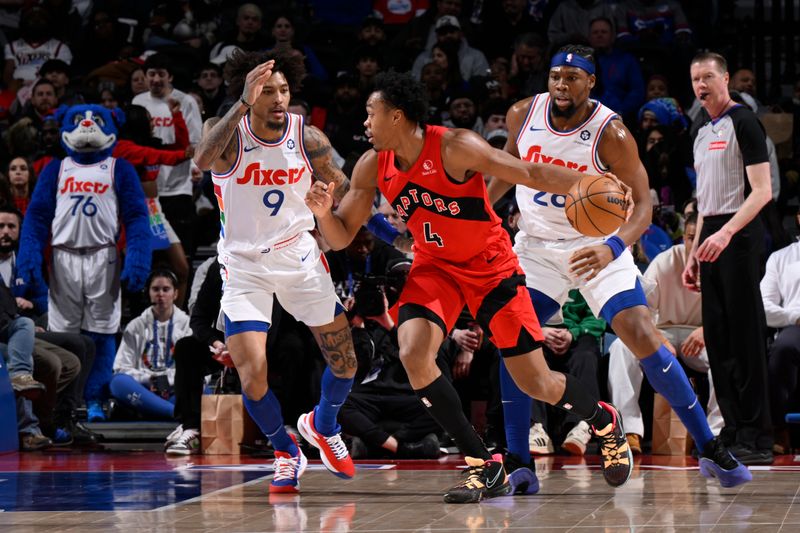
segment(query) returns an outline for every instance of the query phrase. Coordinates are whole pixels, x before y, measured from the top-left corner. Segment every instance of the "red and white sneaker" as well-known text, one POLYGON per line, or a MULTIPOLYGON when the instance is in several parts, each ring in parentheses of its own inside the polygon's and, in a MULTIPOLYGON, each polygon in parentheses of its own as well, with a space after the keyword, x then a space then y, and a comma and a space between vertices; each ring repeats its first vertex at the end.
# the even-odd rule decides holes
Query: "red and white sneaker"
POLYGON ((349 479, 353 477, 355 473, 355 466, 343 441, 339 433, 327 437, 317 432, 314 426, 314 410, 310 412, 302 415, 298 418, 297 427, 302 436, 312 445, 320 450, 320 456, 323 463, 330 472, 337 476, 345 479, 349 479))
POLYGON ((273 463, 274 474, 269 489, 269 493, 295 493, 299 492, 299 479, 304 472, 307 466, 307 459, 301 450, 295 439, 292 437, 297 447, 297 455, 292 456, 287 452, 279 451, 275 451, 275 459, 273 463))

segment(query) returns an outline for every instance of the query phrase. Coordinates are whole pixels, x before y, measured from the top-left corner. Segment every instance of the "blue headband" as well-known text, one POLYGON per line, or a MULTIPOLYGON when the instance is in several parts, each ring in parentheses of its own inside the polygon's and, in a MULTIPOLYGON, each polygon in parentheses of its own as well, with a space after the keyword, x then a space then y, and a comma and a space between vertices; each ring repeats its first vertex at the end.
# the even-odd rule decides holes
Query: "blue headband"
POLYGON ((553 56, 550 67, 565 66, 576 67, 585 70, 590 75, 595 74, 595 66, 592 62, 581 56, 575 53, 560 52, 553 56))

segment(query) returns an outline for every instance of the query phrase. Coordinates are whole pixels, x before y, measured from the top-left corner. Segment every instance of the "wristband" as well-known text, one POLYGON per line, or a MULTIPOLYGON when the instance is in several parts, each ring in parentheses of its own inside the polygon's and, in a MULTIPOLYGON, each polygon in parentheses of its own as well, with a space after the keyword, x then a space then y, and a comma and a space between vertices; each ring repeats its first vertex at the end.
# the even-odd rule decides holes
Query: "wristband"
POLYGON ((377 213, 368 220, 367 229, 380 239, 389 244, 392 245, 397 237, 401 236, 401 233, 388 222, 383 214, 377 213))
POLYGON ((243 94, 241 97, 240 95, 240 101, 246 108, 251 109, 253 105, 245 101, 243 94))
POLYGON ((606 245, 611 249, 614 260, 619 257, 627 247, 622 239, 619 236, 615 235, 606 240, 604 243, 606 245))

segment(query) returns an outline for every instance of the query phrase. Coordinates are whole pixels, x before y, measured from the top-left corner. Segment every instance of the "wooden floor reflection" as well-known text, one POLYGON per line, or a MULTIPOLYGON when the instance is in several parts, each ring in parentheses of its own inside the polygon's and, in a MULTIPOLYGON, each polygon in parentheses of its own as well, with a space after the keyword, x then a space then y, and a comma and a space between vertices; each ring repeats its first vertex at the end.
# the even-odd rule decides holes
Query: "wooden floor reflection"
POLYGON ((727 490, 701 477, 691 458, 638 458, 636 471, 626 485, 615 490, 604 483, 595 456, 581 460, 553 457, 537 460, 537 471, 543 489, 535 496, 498 498, 474 505, 450 505, 442 503, 442 490, 458 480, 458 460, 386 464, 361 464, 355 479, 345 482, 327 473, 321 465, 312 465, 302 479, 300 496, 269 496, 269 461, 231 457, 196 457, 169 461, 159 454, 33 454, 0 456, 0 531, 19 532, 101 531, 216 532, 342 532, 615 531, 800 531, 800 458, 786 456, 772 467, 755 468, 753 483, 727 490))

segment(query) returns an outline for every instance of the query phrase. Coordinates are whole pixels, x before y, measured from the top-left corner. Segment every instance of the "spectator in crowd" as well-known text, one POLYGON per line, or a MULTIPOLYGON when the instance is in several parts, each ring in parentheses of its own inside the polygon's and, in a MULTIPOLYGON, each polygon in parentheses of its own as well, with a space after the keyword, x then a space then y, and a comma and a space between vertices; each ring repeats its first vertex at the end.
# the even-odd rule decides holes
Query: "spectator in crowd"
POLYGON ((33 163, 33 172, 36 176, 41 172, 49 161, 54 158, 62 159, 66 157, 66 153, 60 141, 60 124, 54 115, 49 115, 44 117, 41 130, 39 133, 39 141, 36 152, 32 154, 35 159, 33 163))
POLYGON ((546 63, 546 43, 540 35, 535 33, 525 33, 517 36, 514 42, 514 50, 511 58, 510 83, 513 87, 513 94, 521 98, 527 97, 547 91, 548 67, 546 63))
POLYGON ((322 64, 314 51, 310 46, 296 43, 296 24, 288 14, 279 14, 272 25, 271 34, 273 41, 272 49, 296 50, 303 56, 306 67, 307 75, 317 80, 322 81, 328 80, 328 73, 326 69, 322 64))
POLYGON ((20 38, 7 44, 4 51, 5 62, 4 81, 7 86, 17 89, 22 85, 31 85, 37 79, 39 68, 49 59, 60 59, 69 64, 72 60, 72 54, 68 45, 52 36, 51 21, 49 12, 41 6, 34 6, 23 12, 20 22, 20 38))
MULTIPOLYGON (((562 308, 563 324, 557 327, 543 327, 544 341, 544 353, 549 367, 576 377, 587 390, 596 395, 600 395, 598 374, 601 340, 606 328, 605 320, 595 317, 580 292, 574 289, 569 292, 569 299, 562 308)), ((555 449, 547 430, 556 434, 563 450, 572 455, 584 456, 591 436, 589 425, 583 420, 572 414, 566 414, 557 426, 549 415, 557 413, 542 402, 534 400, 532 415, 534 422, 529 437, 532 452, 542 454, 553 453, 555 449)))
POLYGON ((120 131, 120 138, 114 149, 113 155, 127 160, 134 166, 140 179, 150 214, 150 227, 152 234, 152 247, 155 253, 165 253, 171 270, 177 278, 177 288, 176 305, 183 307, 189 275, 189 266, 184 248, 177 234, 165 217, 158 196, 157 179, 162 165, 176 165, 186 161, 194 154, 194 148, 189 142, 189 135, 178 100, 169 99, 168 103, 175 132, 175 143, 166 146, 159 138, 153 136, 153 127, 150 115, 144 107, 136 105, 127 106, 126 121, 120 131))
POLYGON ((204 111, 203 118, 204 120, 216 115, 226 97, 223 82, 222 69, 217 65, 213 63, 207 63, 200 71, 197 77, 196 84, 199 89, 199 94, 203 103, 202 107, 204 111))
POLYGON ((373 80, 376 75, 382 68, 380 55, 376 49, 368 48, 361 48, 355 54, 355 70, 358 76, 359 90, 362 95, 369 94, 372 92, 373 80))
POLYGON ((509 106, 508 101, 494 97, 484 104, 482 109, 481 116, 483 123, 483 133, 486 138, 490 132, 497 130, 501 130, 505 131, 507 137, 506 112, 509 106))
POLYGON ((367 47, 375 50, 379 56, 381 61, 389 65, 393 65, 396 57, 406 55, 408 50, 400 49, 393 49, 388 46, 388 39, 383 19, 375 16, 370 16, 365 18, 357 34, 357 48, 367 47))
POLYGON ((752 70, 746 68, 742 68, 734 72, 729 83, 729 90, 738 92, 745 104, 752 108, 755 113, 759 115, 768 112, 768 108, 763 105, 757 98, 756 91, 756 77, 752 70))
POLYGON ((514 43, 514 37, 526 33, 531 32, 545 36, 547 28, 543 21, 537 20, 530 13, 527 0, 505 0, 501 2, 485 2, 482 14, 483 23, 481 25, 481 49, 490 57, 501 55, 507 56, 512 50, 514 43))
POLYGON ((668 46, 676 41, 686 43, 691 39, 692 32, 682 8, 678 2, 673 0, 626 0, 617 11, 618 40, 625 43, 637 43, 641 45, 655 45, 668 46))
MULTIPOLYGON (((600 18, 610 21, 614 19, 614 7, 604 0, 564 0, 558 4, 549 21, 547 32, 548 39, 555 49, 570 42, 584 42, 590 38, 590 26, 592 22, 600 18)), ((613 23, 610 29, 613 35, 614 30, 613 23)), ((597 48, 593 43, 593 47, 597 48)))
POLYGON ((59 59, 52 59, 45 62, 41 67, 39 71, 39 76, 51 82, 54 87, 58 105, 67 105, 69 106, 84 103, 84 99, 80 94, 76 93, 70 85, 70 78, 71 68, 69 64, 59 59))
POLYGON ((654 99, 668 97, 669 95, 669 84, 667 78, 659 74, 653 74, 647 80, 645 92, 645 100, 649 101, 654 99))
POLYGON ((729 75, 725 58, 718 54, 708 52, 697 55, 692 62, 690 72, 695 95, 712 119, 700 128, 694 144, 694 163, 697 171, 698 225, 699 238, 687 261, 683 276, 685 286, 702 294, 704 335, 718 400, 725 422, 721 435, 723 442, 731 443, 730 452, 744 464, 771 464, 773 439, 768 400, 764 308, 759 286, 761 253, 764 240, 764 229, 758 214, 771 197, 769 166, 764 130, 750 108, 733 103, 728 90, 729 75))
POLYGON ((123 404, 145 416, 172 419, 174 408, 173 388, 175 375, 173 354, 176 342, 192 334, 189 322, 189 316, 174 305, 177 294, 177 279, 172 272, 164 270, 154 270, 145 285, 152 305, 126 326, 114 363, 114 375, 109 386, 113 397, 123 404))
POLYGON ((54 84, 46 79, 40 79, 33 84, 30 101, 23 109, 23 113, 21 117, 26 117, 31 119, 31 124, 35 127, 38 132, 41 132, 43 124, 44 118, 52 113, 58 104, 54 84))
MULTIPOLYGON (((202 120, 196 101, 190 96, 172 86, 171 61, 163 54, 155 54, 148 57, 144 65, 150 91, 137 95, 131 103, 144 107, 149 112, 153 126, 153 135, 167 145, 173 144, 177 141, 172 109, 169 103, 171 99, 177 100, 189 134, 189 143, 194 146, 200 139, 202 131, 202 120)), ((159 201, 167 218, 189 257, 194 256, 194 243, 193 228, 196 215, 192 195, 193 181, 200 178, 202 174, 189 159, 176 165, 161 165, 157 181, 159 201)))
POLYGON ((363 125, 363 97, 359 90, 358 79, 351 74, 345 73, 338 76, 334 83, 334 91, 332 104, 328 109, 324 124, 321 128, 330 140, 332 145, 346 160, 353 154, 360 154, 370 146, 367 140, 363 125))
MULTIPOLYGON (((681 276, 696 235, 697 216, 693 215, 685 221, 683 244, 676 245, 655 257, 644 273, 643 283, 648 302, 657 326, 684 365, 697 372, 709 375, 709 399, 706 410, 709 426, 715 435, 719 434, 723 422, 713 387, 703 333, 700 295, 684 288, 681 283, 681 276)), ((635 357, 620 339, 616 339, 609 348, 610 354, 608 384, 612 402, 619 407, 626 424, 628 442, 633 453, 641 453, 644 430, 639 402, 643 374, 635 357)))
POLYGON ((624 117, 628 116, 637 111, 644 101, 645 90, 644 83, 638 61, 632 54, 615 49, 614 43, 613 22, 608 18, 603 17, 592 20, 589 27, 589 44, 594 48, 599 70, 599 79, 594 92, 595 97, 602 103, 624 117))
POLYGON ((461 91, 456 93, 449 99, 448 106, 449 118, 443 122, 444 126, 452 128, 462 128, 474 131, 480 135, 483 135, 483 120, 478 115, 474 97, 470 92, 461 91))
POLYGON ((446 90, 451 94, 456 91, 467 89, 467 84, 462 76, 456 51, 437 43, 432 47, 431 54, 431 62, 435 63, 440 66, 445 70, 445 82, 446 90))
POLYGON ((131 99, 140 94, 147 92, 149 89, 147 78, 143 68, 135 68, 130 72, 128 87, 130 91, 131 99))
POLYGON ((423 67, 420 78, 426 94, 428 105, 428 116, 427 123, 438 125, 442 124, 442 115, 446 112, 448 96, 447 70, 438 63, 432 60, 423 67))
MULTIPOLYGON (((489 70, 489 64, 483 52, 470 46, 463 34, 459 20, 455 16, 447 15, 436 20, 435 29, 437 37, 436 41, 444 50, 456 52, 461 75, 464 80, 468 80, 475 76, 486 75, 489 70)), ((412 74, 419 80, 422 67, 432 59, 432 45, 430 51, 424 51, 418 55, 412 67, 412 74)))
MULTIPOLYGON (((767 325, 778 330, 769 350, 768 366, 769 370, 769 383, 772 423, 775 429, 774 453, 781 454, 791 453, 791 445, 784 417, 797 406, 798 390, 798 374, 800 370, 800 274, 796 267, 800 258, 800 242, 796 242, 771 254, 767 261, 765 273, 760 283, 767 325)), ((795 217, 796 227, 800 228, 800 212, 795 217)))
POLYGON ((99 7, 91 13, 89 22, 81 40, 77 44, 75 56, 75 62, 76 72, 88 73, 101 66, 105 65, 122 57, 130 56, 131 47, 128 41, 129 32, 114 16, 110 10, 99 7))
POLYGON ((263 17, 261 9, 256 5, 251 3, 241 4, 238 9, 236 19, 236 30, 213 46, 209 55, 209 60, 213 63, 220 65, 226 62, 235 49, 247 51, 256 51, 264 49, 267 41, 261 31, 263 17))
POLYGON ((5 174, 10 185, 12 195, 14 199, 14 206, 23 216, 27 208, 36 182, 36 178, 31 163, 26 159, 22 157, 15 157, 9 163, 5 174))
MULTIPOLYGON (((467 24, 466 19, 463 15, 463 0, 436 0, 434 5, 423 14, 411 20, 409 24, 401 31, 392 43, 397 49, 406 50, 406 60, 397 65, 399 70, 407 70, 411 65, 407 61, 408 57, 415 57, 424 51, 429 51, 437 41, 436 22, 445 16, 451 16, 457 19, 460 25, 467 24)), ((404 58, 398 55, 399 60, 404 58)))

